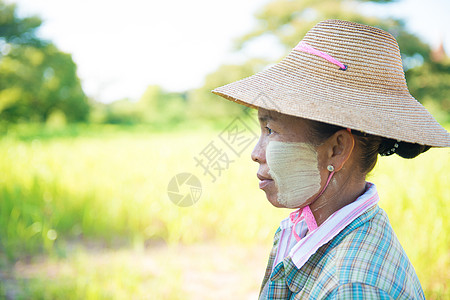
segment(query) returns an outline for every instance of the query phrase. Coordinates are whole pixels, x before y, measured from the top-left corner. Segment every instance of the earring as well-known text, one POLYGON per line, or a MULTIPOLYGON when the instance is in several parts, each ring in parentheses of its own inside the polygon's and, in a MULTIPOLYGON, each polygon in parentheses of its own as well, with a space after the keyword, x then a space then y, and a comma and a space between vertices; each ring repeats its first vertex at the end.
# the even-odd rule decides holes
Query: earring
POLYGON ((330 165, 327 166, 327 169, 329 172, 333 172, 334 170, 334 166, 330 164, 330 165))

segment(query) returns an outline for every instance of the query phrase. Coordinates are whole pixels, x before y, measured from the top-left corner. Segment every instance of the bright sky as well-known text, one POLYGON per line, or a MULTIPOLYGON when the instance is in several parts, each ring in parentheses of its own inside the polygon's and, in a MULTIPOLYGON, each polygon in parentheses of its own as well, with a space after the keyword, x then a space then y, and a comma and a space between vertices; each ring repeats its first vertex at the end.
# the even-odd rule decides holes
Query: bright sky
MULTIPOLYGON (((259 41, 241 53, 232 52, 234 39, 250 31, 255 24, 253 13, 270 0, 146 0, 6 0, 18 4, 20 16, 36 14, 43 19, 44 23, 39 32, 41 37, 52 40, 61 50, 72 54, 78 66, 78 74, 82 81, 83 88, 88 95, 104 102, 109 102, 124 98, 139 99, 149 84, 157 84, 169 91, 181 91, 202 86, 204 76, 215 70, 223 63, 240 63, 250 56, 263 56, 271 58, 278 58, 281 52, 272 39, 267 39, 259 41)), ((402 0, 398 3, 379 7, 367 6, 364 10, 379 15, 392 15, 404 18, 409 28, 430 44, 437 45, 441 39, 445 42, 446 51, 450 52, 450 0, 402 0)))

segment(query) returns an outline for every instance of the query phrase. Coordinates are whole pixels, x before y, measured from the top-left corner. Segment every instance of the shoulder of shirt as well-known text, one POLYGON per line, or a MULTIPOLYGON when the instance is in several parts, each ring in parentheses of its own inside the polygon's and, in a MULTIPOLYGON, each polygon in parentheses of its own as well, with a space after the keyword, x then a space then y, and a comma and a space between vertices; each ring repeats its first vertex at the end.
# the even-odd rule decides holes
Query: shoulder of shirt
MULTIPOLYGON (((348 270, 351 272, 354 268, 355 260, 362 259, 366 257, 374 258, 374 255, 383 255, 385 264, 387 260, 393 259, 391 255, 395 253, 395 257, 405 255, 384 211, 377 205, 376 205, 351 223, 347 227, 328 243, 327 248, 324 254, 328 256, 329 261, 326 263, 332 263, 336 264, 341 268, 346 268, 353 264, 353 268, 348 270)), ((358 268, 368 268, 373 267, 369 264, 361 264, 358 268)))
POLYGON ((397 292, 421 294, 421 287, 414 270, 390 225, 386 213, 377 205, 356 219, 324 247, 326 247, 322 253, 324 261, 320 262, 322 266, 318 280, 326 285, 332 284, 328 287, 342 288, 336 292, 342 293, 353 292, 353 288, 363 286, 371 293, 375 292, 370 286, 393 296, 398 296, 397 292), (403 286, 407 286, 413 290, 405 291, 403 286))

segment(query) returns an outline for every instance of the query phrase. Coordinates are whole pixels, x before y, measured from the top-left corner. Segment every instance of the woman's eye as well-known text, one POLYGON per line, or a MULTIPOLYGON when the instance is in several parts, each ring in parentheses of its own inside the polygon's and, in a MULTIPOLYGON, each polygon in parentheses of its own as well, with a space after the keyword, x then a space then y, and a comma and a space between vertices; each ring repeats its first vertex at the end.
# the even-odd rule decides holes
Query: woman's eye
POLYGON ((270 135, 273 133, 273 130, 270 128, 266 126, 265 128, 269 136, 270 135))

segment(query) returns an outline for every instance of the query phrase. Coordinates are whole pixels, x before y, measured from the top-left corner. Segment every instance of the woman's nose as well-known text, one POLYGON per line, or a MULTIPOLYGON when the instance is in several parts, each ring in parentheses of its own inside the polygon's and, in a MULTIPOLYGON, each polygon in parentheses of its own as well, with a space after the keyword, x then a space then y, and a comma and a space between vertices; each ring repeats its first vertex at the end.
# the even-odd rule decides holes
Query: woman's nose
POLYGON ((251 156, 252 160, 258 163, 265 163, 265 144, 262 140, 261 137, 258 142, 255 146, 251 154, 251 156))

